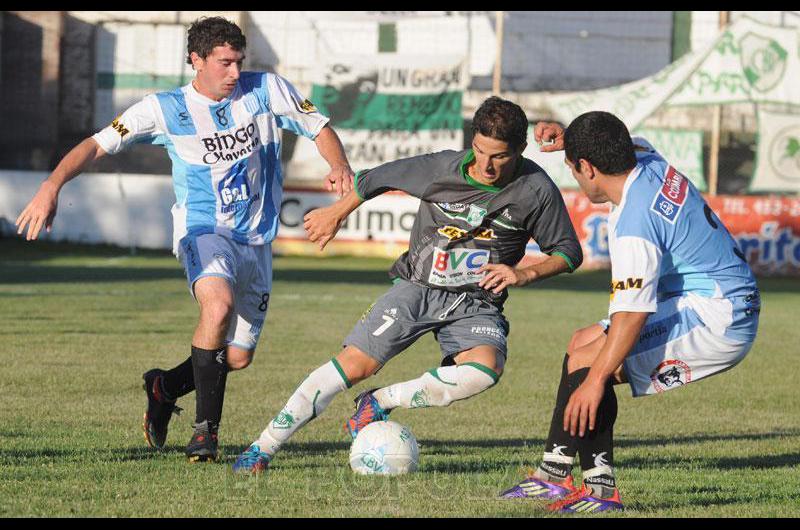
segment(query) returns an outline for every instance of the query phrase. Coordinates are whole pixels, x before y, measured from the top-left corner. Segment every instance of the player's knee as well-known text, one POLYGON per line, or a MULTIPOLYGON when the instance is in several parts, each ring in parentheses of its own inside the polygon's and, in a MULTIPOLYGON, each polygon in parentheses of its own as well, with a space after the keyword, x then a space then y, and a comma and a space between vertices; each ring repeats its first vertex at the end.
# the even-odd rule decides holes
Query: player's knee
POLYGON ((225 300, 216 300, 204 303, 201 307, 201 322, 207 326, 220 327, 227 326, 233 313, 233 303, 225 300))
POLYGON ((580 369, 592 366, 591 365, 591 358, 579 350, 577 350, 572 352, 568 352, 568 356, 567 365, 568 373, 572 373, 580 369))
POLYGON ((234 371, 243 369, 247 367, 251 364, 252 360, 252 356, 248 356, 238 357, 228 356, 227 363, 230 370, 234 371))

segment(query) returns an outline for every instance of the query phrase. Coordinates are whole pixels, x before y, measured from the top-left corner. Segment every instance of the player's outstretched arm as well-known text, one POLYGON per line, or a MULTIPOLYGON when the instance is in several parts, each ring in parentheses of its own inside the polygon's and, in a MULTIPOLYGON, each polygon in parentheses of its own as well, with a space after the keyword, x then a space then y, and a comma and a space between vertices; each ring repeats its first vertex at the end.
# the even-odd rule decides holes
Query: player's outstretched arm
POLYGON ((315 143, 320 154, 326 161, 331 169, 325 178, 325 186, 328 191, 336 191, 340 198, 346 193, 353 189, 354 174, 347 160, 345 151, 339 138, 335 131, 329 125, 325 125, 315 139, 315 143))
POLYGON ((58 195, 64 184, 82 172, 88 164, 104 156, 105 152, 93 138, 87 138, 67 153, 47 179, 41 185, 36 194, 16 219, 18 234, 22 234, 27 226, 26 240, 35 240, 43 227, 50 232, 57 209, 58 195))
POLYGON ((478 271, 487 273, 479 282, 478 286, 498 294, 508 286, 523 286, 536 281, 568 271, 570 267, 563 258, 557 255, 548 257, 539 263, 522 268, 511 267, 503 264, 486 264, 478 271))
POLYGON ((323 250, 329 241, 334 238, 344 220, 353 211, 363 202, 354 189, 351 189, 347 194, 332 205, 310 211, 304 217, 304 227, 310 241, 318 243, 320 250, 323 250))
POLYGON ((553 122, 538 122, 534 129, 534 139, 540 147, 540 151, 545 152, 552 152, 564 149, 564 129, 560 124, 553 122), (548 145, 542 145, 546 141, 553 141, 548 145))

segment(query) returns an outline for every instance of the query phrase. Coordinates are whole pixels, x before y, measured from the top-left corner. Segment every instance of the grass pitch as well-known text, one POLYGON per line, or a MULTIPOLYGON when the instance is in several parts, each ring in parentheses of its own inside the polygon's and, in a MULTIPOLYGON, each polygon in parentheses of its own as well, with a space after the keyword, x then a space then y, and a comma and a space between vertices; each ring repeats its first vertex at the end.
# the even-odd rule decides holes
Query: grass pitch
MULTIPOLYGON (((513 291, 505 311, 511 323, 509 362, 501 382, 490 391, 445 409, 396 410, 391 418, 411 427, 421 446, 420 471, 403 477, 357 477, 347 463, 349 444, 341 425, 351 412, 352 399, 361 389, 413 378, 439 363, 438 347, 430 335, 388 364, 376 377, 336 398, 324 414, 301 430, 283 450, 266 476, 239 479, 230 472, 231 461, 258 435, 307 373, 329 359, 361 313, 390 286, 386 274, 389 260, 275 258, 275 281, 266 325, 252 367, 229 375, 221 437, 223 464, 187 464, 182 452, 191 434, 195 398, 191 394, 178 401, 187 411, 172 420, 167 449, 157 453, 146 448, 140 426, 145 403, 140 374, 154 366, 169 368, 187 357, 197 313, 178 262, 166 252, 144 252, 130 257, 124 249, 0 239, 0 396, 0 516, 293 516, 332 517, 551 516, 537 502, 497 500, 496 494, 521 479, 525 467, 537 465, 547 431, 564 351, 572 330, 601 318, 607 310, 607 272, 579 272, 513 291)), ((797 352, 800 336, 796 316, 800 301, 800 280, 761 279, 763 306, 759 339, 743 363, 727 373, 657 396, 633 400, 627 387, 617 387, 620 408, 615 455, 619 485, 627 511, 614 516, 800 516, 800 426, 797 352)))

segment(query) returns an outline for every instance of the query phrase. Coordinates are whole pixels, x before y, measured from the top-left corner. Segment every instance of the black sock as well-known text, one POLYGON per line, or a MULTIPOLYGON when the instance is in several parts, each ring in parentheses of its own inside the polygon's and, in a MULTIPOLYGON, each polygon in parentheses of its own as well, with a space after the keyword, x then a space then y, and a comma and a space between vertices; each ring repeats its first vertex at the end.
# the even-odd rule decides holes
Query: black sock
POLYGON ((226 360, 226 346, 213 350, 207 350, 192 346, 192 362, 196 392, 196 424, 207 420, 212 428, 216 428, 219 424, 221 417, 228 368, 226 360))
POLYGON ((553 459, 547 459, 547 454, 574 458, 577 453, 577 439, 563 430, 563 414, 570 397, 577 385, 573 386, 569 383, 575 379, 574 375, 568 373, 568 362, 569 356, 565 355, 562 367, 561 378, 557 393, 556 402, 553 412, 549 434, 545 446, 545 458, 540 465, 539 469, 554 479, 566 479, 571 473, 572 463, 558 462, 553 459))
POLYGON ((184 362, 165 372, 162 379, 162 390, 165 398, 171 401, 189 393, 195 389, 193 368, 192 363, 192 357, 190 356, 184 362))
POLYGON ((613 490, 616 486, 613 471, 613 428, 617 415, 617 400, 613 386, 613 380, 609 379, 606 384, 604 395, 598 408, 594 430, 586 432, 584 437, 578 439, 578 451, 580 456, 581 466, 584 473, 584 482, 592 487, 595 493, 603 497, 609 497, 613 494, 613 490), (587 478, 587 470, 590 474, 587 478))

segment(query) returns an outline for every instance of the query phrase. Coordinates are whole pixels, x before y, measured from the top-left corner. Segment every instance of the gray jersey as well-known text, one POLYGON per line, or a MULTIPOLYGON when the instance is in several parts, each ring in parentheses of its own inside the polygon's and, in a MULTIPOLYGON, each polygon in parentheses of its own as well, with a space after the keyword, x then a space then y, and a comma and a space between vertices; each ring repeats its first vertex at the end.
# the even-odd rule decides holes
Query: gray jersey
POLYGON ((390 276, 433 287, 456 292, 467 292, 500 306, 508 296, 506 290, 496 295, 477 286, 482 276, 476 272, 485 263, 498 263, 514 266, 523 258, 528 240, 533 238, 545 254, 562 256, 573 271, 582 263, 582 251, 559 190, 542 168, 530 160, 523 158, 514 179, 502 188, 478 183, 468 175, 467 168, 474 159, 474 152, 470 149, 462 151, 446 151, 394 161, 356 174, 356 191, 365 201, 389 190, 401 190, 422 200, 412 229, 409 249, 391 267, 390 276))

